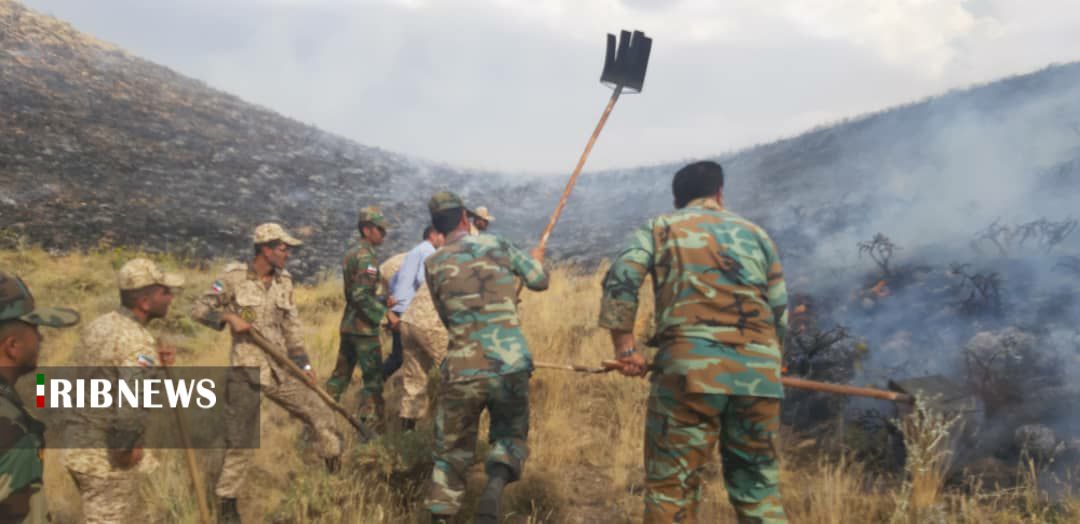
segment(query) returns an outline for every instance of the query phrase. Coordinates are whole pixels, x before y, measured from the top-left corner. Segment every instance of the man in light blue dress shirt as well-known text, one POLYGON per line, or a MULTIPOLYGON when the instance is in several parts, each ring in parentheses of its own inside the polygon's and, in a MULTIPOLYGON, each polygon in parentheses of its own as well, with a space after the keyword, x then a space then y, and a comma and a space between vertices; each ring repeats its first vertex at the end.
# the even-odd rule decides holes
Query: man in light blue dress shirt
POLYGON ((413 247, 406 255, 399 269, 390 280, 390 293, 396 302, 389 310, 394 314, 389 316, 393 338, 392 352, 384 363, 383 374, 387 378, 399 369, 403 362, 401 336, 398 324, 420 286, 424 284, 425 280, 424 261, 442 245, 444 236, 436 231, 429 225, 424 229, 422 242, 413 247))

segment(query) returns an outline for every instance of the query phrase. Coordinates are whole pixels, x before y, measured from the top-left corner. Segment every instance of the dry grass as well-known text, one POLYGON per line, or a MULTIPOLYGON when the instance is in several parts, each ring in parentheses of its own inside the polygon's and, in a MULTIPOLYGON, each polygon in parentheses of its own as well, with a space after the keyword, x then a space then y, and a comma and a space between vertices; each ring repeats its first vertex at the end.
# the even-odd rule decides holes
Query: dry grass
MULTIPOLYGON (((539 369, 532 378, 530 457, 523 480, 507 489, 510 522, 633 522, 641 519, 642 447, 646 382, 611 375, 593 376, 539 369)), ((270 405, 264 415, 263 438, 240 510, 250 522, 426 522, 420 506, 424 478, 430 468, 430 420, 421 424, 421 431, 351 448, 343 475, 332 478, 323 473, 321 461, 297 439, 300 427, 279 409, 270 405)), ((909 472, 908 483, 874 477, 845 454, 830 459, 802 445, 787 451, 782 476, 785 504, 794 523, 884 522, 895 518, 902 522, 1067 522, 1080 520, 1080 501, 1073 493, 1050 502, 1039 490, 1033 465, 1021 487, 1010 490, 950 490, 942 487, 940 473, 932 459, 923 470, 909 472)), ((525 330, 536 361, 593 364, 610 356, 608 335, 595 327, 601 274, 559 267, 546 294, 526 293, 521 307, 525 330)), ((0 252, 0 269, 23 275, 41 304, 65 304, 79 309, 87 321, 117 306, 113 270, 135 254, 122 249, 54 257, 30 248, 0 252)), ((209 272, 188 268, 198 266, 166 257, 161 263, 186 274, 189 284, 168 318, 151 328, 194 350, 177 356, 180 364, 221 365, 227 362, 228 335, 194 325, 184 316, 193 298, 208 286, 225 262, 215 262, 209 272)), ((325 378, 334 364, 338 340, 337 328, 341 308, 340 281, 330 277, 313 286, 298 287, 297 298, 314 367, 325 378)), ((160 452, 160 467, 145 484, 145 494, 156 511, 169 521, 196 522, 194 503, 180 452, 160 452)), ((46 451, 46 486, 55 522, 75 522, 79 516, 79 498, 55 451, 46 451)), ((701 514, 701 522, 734 522, 718 471, 710 471, 701 514)), ((58 365, 69 362, 77 341, 77 330, 47 330, 42 365, 58 365)), ((221 451, 207 450, 198 454, 211 487, 222 462, 221 451)), ((911 428, 910 443, 933 433, 931 425, 911 428)), ((647 303, 638 322, 643 331, 649 328, 647 303)), ((470 477, 473 485, 483 481, 479 469, 470 477)), ((927 457, 933 458, 935 448, 930 444, 927 457)))

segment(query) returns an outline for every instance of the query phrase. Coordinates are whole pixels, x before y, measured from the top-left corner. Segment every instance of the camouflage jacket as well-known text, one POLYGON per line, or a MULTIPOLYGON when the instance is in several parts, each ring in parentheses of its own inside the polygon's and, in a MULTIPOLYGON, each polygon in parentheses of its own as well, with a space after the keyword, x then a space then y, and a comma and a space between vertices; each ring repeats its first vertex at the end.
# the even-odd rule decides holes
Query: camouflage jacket
MULTIPOLYGON (((121 307, 96 319, 85 328, 75 360, 76 366, 93 368, 92 378, 104 378, 112 381, 151 378, 156 373, 151 369, 157 366, 157 346, 155 337, 125 308, 121 307)), ((103 475, 114 470, 106 451, 107 447, 126 448, 133 445, 146 428, 146 412, 140 409, 126 408, 74 410, 68 415, 64 438, 66 446, 63 461, 67 468, 81 473, 103 475)), ((156 463, 149 450, 144 450, 143 459, 137 468, 143 471, 151 470, 156 463)))
POLYGON ((627 247, 616 257, 604 280, 599 323, 600 327, 632 332, 638 304, 638 292, 647 274, 652 276, 656 307, 654 342, 661 347, 654 364, 660 372, 685 375, 687 392, 740 395, 782 398, 780 375, 782 345, 787 329, 787 296, 779 257, 774 243, 762 228, 719 206, 715 200, 704 198, 692 201, 684 208, 653 219, 634 233, 627 247))
POLYGON ((386 312, 385 300, 379 296, 380 281, 380 272, 374 248, 368 241, 357 235, 348 248, 342 262, 343 269, 344 291, 346 304, 339 331, 344 334, 367 336, 377 336, 380 323, 386 312))
POLYGON ((484 233, 477 235, 458 235, 426 260, 425 277, 436 309, 449 334, 450 340, 447 355, 442 365, 443 380, 457 382, 508 374, 532 369, 532 360, 517 316, 515 275, 520 276, 530 290, 545 290, 548 285, 548 277, 542 265, 504 239, 494 235, 484 233))
POLYGON ((12 385, 0 377, 0 522, 46 522, 46 510, 43 489, 43 478, 44 466, 41 453, 44 443, 45 426, 27 412, 12 385))
MULTIPOLYGON (((306 352, 301 331, 301 325, 293 294, 293 282, 287 270, 276 271, 268 285, 261 282, 254 270, 246 263, 238 262, 227 265, 222 273, 206 292, 195 301, 191 315, 195 320, 214 329, 221 330, 227 325, 221 316, 227 312, 237 314, 252 324, 265 337, 279 348, 286 348, 289 357, 306 359, 306 352)), ((260 383, 269 384, 269 380, 284 381, 289 373, 264 354, 247 334, 232 337, 231 366, 260 367, 260 383)))

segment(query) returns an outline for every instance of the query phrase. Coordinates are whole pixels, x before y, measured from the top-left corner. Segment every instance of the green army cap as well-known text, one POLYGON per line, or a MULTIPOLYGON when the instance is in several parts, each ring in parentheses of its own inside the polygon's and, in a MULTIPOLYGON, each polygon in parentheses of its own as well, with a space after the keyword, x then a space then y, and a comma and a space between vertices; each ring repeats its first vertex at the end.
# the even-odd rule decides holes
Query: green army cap
POLYGON ((36 308, 34 299, 28 288, 22 280, 16 276, 0 272, 0 321, 13 320, 19 320, 36 325, 54 327, 68 327, 78 323, 80 316, 75 310, 66 308, 36 308))
POLYGON ((470 216, 475 216, 474 212, 466 206, 462 198, 453 192, 445 191, 441 191, 432 196, 428 204, 429 212, 433 215, 439 212, 456 208, 464 208, 470 216))
POLYGON ((388 224, 386 219, 377 206, 367 206, 359 210, 358 217, 358 223, 369 222, 384 230, 388 229, 388 224))

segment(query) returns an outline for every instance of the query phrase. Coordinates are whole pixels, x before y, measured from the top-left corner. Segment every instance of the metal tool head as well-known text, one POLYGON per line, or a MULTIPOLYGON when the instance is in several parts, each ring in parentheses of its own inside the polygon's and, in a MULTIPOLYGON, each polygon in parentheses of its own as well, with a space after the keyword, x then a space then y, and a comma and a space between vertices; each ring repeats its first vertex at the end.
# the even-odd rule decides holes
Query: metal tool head
POLYGON ((615 35, 607 34, 607 47, 604 65, 600 82, 613 87, 621 86, 634 92, 638 92, 642 90, 652 44, 652 39, 645 36, 644 32, 638 31, 631 32, 623 30, 620 34, 617 47, 615 35))
POLYGON ((963 388, 945 377, 938 375, 933 375, 900 380, 889 380, 889 389, 917 397, 927 404, 931 409, 938 412, 959 415, 967 419, 978 412, 980 408, 977 399, 963 388))

